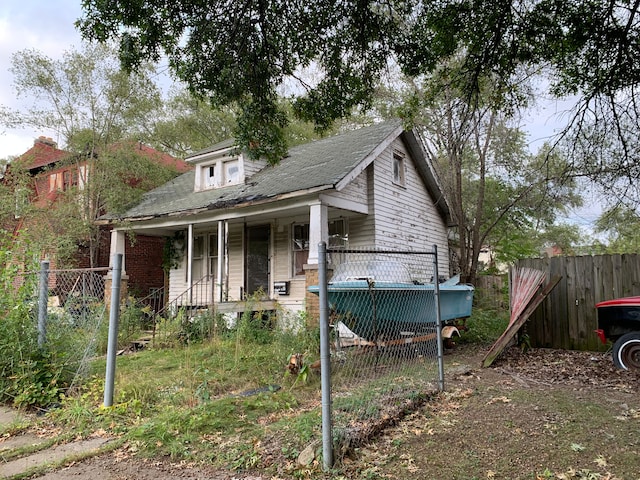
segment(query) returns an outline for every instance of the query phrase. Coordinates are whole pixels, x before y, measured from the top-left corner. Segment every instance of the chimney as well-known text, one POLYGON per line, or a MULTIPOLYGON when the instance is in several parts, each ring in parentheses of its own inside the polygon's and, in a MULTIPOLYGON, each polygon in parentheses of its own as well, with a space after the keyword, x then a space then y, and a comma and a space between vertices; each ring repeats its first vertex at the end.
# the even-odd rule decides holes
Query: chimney
POLYGON ((41 144, 42 144, 53 147, 53 148, 57 148, 57 143, 50 137, 40 136, 34 141, 34 145, 41 144))

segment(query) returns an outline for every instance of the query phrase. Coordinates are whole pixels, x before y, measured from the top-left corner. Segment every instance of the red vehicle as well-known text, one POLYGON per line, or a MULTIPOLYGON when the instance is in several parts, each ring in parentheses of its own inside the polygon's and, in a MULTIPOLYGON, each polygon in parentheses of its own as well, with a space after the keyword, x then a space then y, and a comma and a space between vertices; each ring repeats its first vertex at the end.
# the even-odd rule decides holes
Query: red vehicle
POLYGON ((640 296, 634 296, 605 301, 596 304, 598 319, 598 328, 596 332, 603 343, 609 341, 613 342, 612 355, 614 364, 619 368, 629 370, 640 370, 640 296))

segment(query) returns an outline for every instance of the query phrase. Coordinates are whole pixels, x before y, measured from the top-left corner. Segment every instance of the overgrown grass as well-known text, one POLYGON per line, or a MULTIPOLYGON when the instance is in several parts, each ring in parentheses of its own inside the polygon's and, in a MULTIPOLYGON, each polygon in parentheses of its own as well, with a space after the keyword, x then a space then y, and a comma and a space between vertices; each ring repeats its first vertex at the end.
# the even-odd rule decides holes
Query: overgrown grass
MULTIPOLYGON (((301 451, 321 440, 320 375, 306 369, 303 376, 291 375, 286 368, 290 355, 301 352, 307 365, 319 358, 319 333, 317 328, 309 328, 304 317, 294 319, 304 325, 299 334, 280 330, 259 316, 245 316, 235 325, 230 326, 215 316, 201 315, 196 322, 187 323, 179 317, 167 320, 164 326, 171 334, 158 333, 161 341, 153 348, 117 357, 114 405, 107 408, 103 407, 105 359, 94 358, 86 381, 61 399, 59 408, 50 411, 43 421, 79 436, 101 431, 126 440, 129 450, 150 457, 160 456, 234 469, 269 468, 276 474, 302 475, 296 460, 301 451)), ((348 416, 352 410, 362 409, 367 418, 354 420, 355 424, 334 431, 336 446, 342 453, 355 442, 371 437, 388 423, 395 421, 428 399, 414 383, 421 381, 418 373, 424 373, 425 365, 416 363, 416 372, 403 379, 379 377, 375 382, 351 390, 349 396, 335 400, 336 417, 348 416)), ((462 339, 466 343, 484 343, 497 338, 506 325, 504 315, 476 310, 462 339)), ((124 325, 138 325, 139 311, 125 313, 124 325)), ((305 475, 321 470, 321 458, 312 465, 304 467, 305 475)))
POLYGON ((309 362, 316 360, 318 350, 318 330, 306 329, 297 334, 279 331, 247 318, 235 327, 205 340, 179 344, 173 348, 151 349, 117 358, 114 405, 106 409, 103 405, 105 359, 95 360, 92 366, 93 377, 74 394, 63 398, 61 407, 48 414, 48 420, 59 426, 84 434, 99 430, 126 437, 132 449, 145 456, 168 456, 175 460, 187 460, 236 469, 255 467, 265 459, 301 451, 320 433, 319 375, 310 375, 303 382, 287 372, 288 357, 294 353, 304 353, 309 362), (300 411, 306 411, 307 419, 301 422, 300 411))

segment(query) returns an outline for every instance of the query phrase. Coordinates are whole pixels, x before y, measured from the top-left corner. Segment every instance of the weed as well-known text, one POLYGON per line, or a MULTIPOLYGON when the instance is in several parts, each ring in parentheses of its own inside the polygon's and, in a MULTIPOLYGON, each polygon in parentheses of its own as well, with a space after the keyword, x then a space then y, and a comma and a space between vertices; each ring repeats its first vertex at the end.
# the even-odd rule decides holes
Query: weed
POLYGON ((463 333, 459 341, 461 343, 481 345, 485 345, 493 343, 504 331, 508 324, 508 312, 504 311, 492 310, 474 309, 472 315, 466 322, 467 331, 463 333))

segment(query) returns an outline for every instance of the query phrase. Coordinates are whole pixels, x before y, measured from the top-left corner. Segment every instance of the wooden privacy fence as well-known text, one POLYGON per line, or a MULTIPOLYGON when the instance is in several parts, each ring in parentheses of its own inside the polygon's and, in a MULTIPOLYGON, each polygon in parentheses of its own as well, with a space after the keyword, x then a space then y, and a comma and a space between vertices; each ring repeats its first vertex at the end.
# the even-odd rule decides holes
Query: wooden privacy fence
POLYGON ((560 281, 543 303, 538 307, 525 326, 532 347, 598 351, 606 349, 598 339, 594 331, 597 327, 597 315, 595 304, 601 301, 628 296, 640 295, 640 255, 633 254, 611 255, 568 257, 556 257, 537 259, 527 259, 519 261, 515 266, 533 268, 545 271, 547 275, 547 280, 556 275, 562 276, 560 281))

